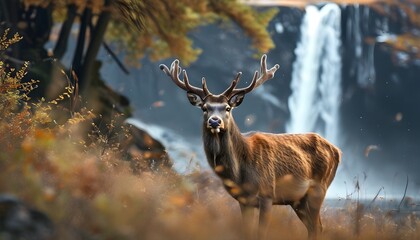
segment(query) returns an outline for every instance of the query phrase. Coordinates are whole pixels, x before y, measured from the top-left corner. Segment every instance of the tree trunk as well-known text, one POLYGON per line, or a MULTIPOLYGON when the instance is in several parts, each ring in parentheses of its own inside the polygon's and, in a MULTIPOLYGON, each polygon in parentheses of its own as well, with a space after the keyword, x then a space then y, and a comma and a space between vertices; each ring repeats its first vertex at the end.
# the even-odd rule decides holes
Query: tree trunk
POLYGON ((82 16, 81 22, 80 24, 78 37, 77 44, 74 56, 73 58, 72 67, 75 71, 78 76, 82 75, 83 53, 85 48, 86 34, 86 30, 91 20, 92 16, 92 11, 90 8, 86 7, 82 16))
POLYGON ((54 57, 61 60, 67 50, 68 38, 69 38, 72 26, 77 15, 77 8, 75 4, 69 4, 67 8, 67 15, 66 19, 63 23, 60 32, 58 40, 54 49, 54 57))
POLYGON ((103 41, 107 26, 109 22, 111 17, 111 13, 108 9, 109 5, 111 4, 111 0, 106 0, 104 4, 104 9, 100 15, 91 37, 87 51, 84 60, 82 73, 80 77, 81 89, 82 96, 86 99, 89 91, 90 86, 92 83, 92 71, 94 66, 94 62, 99 51, 101 45, 103 41))
POLYGON ((10 16, 9 11, 6 0, 0 0, 0 21, 2 21, 9 22, 10 20, 10 16))

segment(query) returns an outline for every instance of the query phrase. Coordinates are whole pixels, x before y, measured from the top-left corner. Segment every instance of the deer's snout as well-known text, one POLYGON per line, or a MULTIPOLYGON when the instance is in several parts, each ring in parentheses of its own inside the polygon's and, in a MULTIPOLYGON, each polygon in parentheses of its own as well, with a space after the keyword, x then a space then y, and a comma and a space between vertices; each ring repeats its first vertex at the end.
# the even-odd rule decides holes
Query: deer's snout
POLYGON ((221 118, 216 116, 213 116, 209 118, 208 121, 208 126, 212 128, 219 128, 222 124, 222 120, 221 118))

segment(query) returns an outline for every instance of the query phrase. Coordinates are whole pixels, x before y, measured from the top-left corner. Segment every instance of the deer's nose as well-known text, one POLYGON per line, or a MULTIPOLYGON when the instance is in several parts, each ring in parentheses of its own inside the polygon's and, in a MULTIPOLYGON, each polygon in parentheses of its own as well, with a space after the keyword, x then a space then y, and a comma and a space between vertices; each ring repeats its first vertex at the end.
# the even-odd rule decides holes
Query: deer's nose
POLYGON ((208 122, 209 124, 212 128, 216 128, 220 126, 222 122, 222 121, 219 117, 215 116, 211 116, 213 117, 209 118, 208 122))

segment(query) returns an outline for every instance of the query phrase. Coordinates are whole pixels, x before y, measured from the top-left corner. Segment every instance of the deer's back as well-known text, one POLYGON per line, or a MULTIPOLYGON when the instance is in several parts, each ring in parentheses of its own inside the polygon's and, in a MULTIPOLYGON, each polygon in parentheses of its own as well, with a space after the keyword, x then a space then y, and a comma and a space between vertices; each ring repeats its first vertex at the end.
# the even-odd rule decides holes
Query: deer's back
POLYGON ((261 181, 266 181, 268 185, 272 178, 277 179, 285 176, 292 175, 298 179, 315 180, 326 185, 328 187, 335 175, 336 170, 341 157, 341 153, 339 149, 319 135, 314 133, 302 134, 282 134, 260 133, 251 133, 247 135, 250 146, 253 149, 252 154, 248 160, 248 164, 253 165, 260 175, 261 181))

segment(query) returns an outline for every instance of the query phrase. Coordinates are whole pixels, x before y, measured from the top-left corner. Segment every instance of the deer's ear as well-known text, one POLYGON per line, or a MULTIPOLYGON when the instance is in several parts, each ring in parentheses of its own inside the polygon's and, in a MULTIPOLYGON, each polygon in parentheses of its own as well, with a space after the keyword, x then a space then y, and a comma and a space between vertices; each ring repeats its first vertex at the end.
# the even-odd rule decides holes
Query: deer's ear
POLYGON ((188 92, 187 95, 188 99, 192 105, 199 107, 202 107, 203 103, 203 101, 200 96, 199 96, 196 94, 188 92))
POLYGON ((232 96, 229 100, 229 104, 231 107, 235 107, 239 106, 242 102, 244 98, 245 94, 244 92, 240 92, 232 96))

